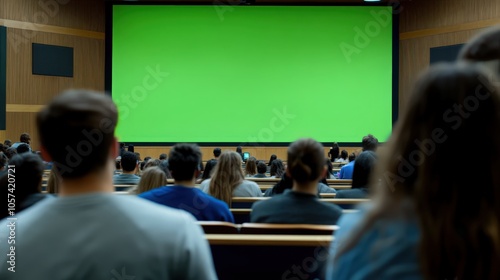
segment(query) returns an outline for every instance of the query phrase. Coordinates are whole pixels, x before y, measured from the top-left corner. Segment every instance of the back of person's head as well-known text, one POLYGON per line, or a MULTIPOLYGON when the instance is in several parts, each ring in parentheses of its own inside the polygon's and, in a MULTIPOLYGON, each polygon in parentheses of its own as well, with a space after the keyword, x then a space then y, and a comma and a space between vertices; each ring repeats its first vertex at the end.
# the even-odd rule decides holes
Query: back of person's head
POLYGON ((471 39, 461 50, 458 57, 460 60, 477 61, 484 61, 500 60, 500 26, 496 26, 487 29, 481 32, 471 39))
POLYGON ((149 168, 142 173, 141 178, 138 185, 136 190, 136 194, 139 194, 150 190, 156 188, 166 185, 166 177, 165 172, 158 167, 151 167, 153 168, 149 168))
POLYGON ((285 169, 283 163, 280 159, 276 159, 271 163, 270 172, 270 176, 274 176, 277 178, 281 178, 281 177, 285 171, 285 169))
POLYGON ((217 159, 221 154, 222 152, 220 148, 214 148, 213 153, 213 154, 217 159))
POLYGON ((31 140, 30 135, 27 133, 22 133, 20 136, 20 142, 27 143, 29 144, 31 140))
POLYGON ((374 167, 376 163, 377 158, 376 154, 372 151, 366 151, 359 154, 355 161, 354 166, 352 181, 352 188, 369 188, 369 182, 370 176, 374 167))
POLYGON ((125 143, 121 142, 119 144, 120 149, 125 149, 125 143))
POLYGON ((376 168, 374 179, 381 178, 374 207, 365 222, 340 251, 340 255, 356 244, 363 232, 378 220, 397 215, 415 216, 420 227, 419 256, 420 265, 424 279, 500 279, 500 271, 498 267, 500 260, 500 174, 500 125, 500 89, 488 78, 494 75, 478 65, 461 64, 442 64, 434 66, 421 77, 395 127, 387 148, 376 168), (461 150, 465 147, 488 147, 488 152, 476 154, 474 160, 479 164, 466 164, 461 150), (408 202, 414 207, 408 207, 408 202))
POLYGON ((145 170, 151 167, 158 167, 160 165, 161 161, 158 159, 152 159, 148 160, 143 169, 144 170, 145 170))
POLYGON ((227 151, 222 153, 220 157, 216 166, 215 166, 209 187, 209 193, 213 196, 219 199, 224 201, 230 205, 233 191, 236 187, 242 183, 244 179, 244 175, 241 166, 241 159, 240 155, 235 152, 231 151, 227 151))
POLYGON ((199 163, 201 162, 202 154, 199 147, 193 144, 177 144, 170 150, 168 162, 170 171, 173 178, 177 181, 187 181, 191 180, 198 175, 197 172, 199 168, 199 163))
POLYGON ((121 157, 121 166, 124 172, 130 172, 135 171, 138 163, 138 161, 137 157, 134 153, 127 151, 123 153, 123 154, 121 157))
POLYGON ((19 144, 21 145, 17 146, 16 151, 17 149, 17 154, 21 154, 23 153, 30 152, 30 148, 29 145, 25 144, 19 144))
POLYGON ((236 152, 240 154, 242 153, 242 148, 243 147, 239 146, 236 148, 236 152))
POLYGON ((133 153, 136 155, 138 161, 141 161, 141 157, 140 153, 136 152, 133 153))
POLYGON ((10 148, 6 149, 6 153, 5 153, 8 158, 10 159, 15 155, 17 155, 17 149, 13 147, 8 147, 10 148))
POLYGON ((15 190, 16 200, 21 200, 21 201, 29 195, 41 192, 41 182, 44 169, 44 165, 42 161, 39 156, 32 153, 24 153, 16 155, 9 161, 8 165, 14 166, 15 173, 10 173, 15 176, 15 184, 16 188, 15 190))
POLYGON ((148 156, 144 158, 144 159, 140 164, 140 169, 141 171, 144 170, 145 166, 150 159, 151 161, 151 157, 148 156))
POLYGON ((346 150, 342 150, 340 154, 340 158, 344 159, 345 161, 348 157, 348 152, 346 150))
POLYGON ((373 136, 372 134, 368 134, 362 138, 362 151, 376 151, 378 144, 378 139, 373 136))
POLYGON ((337 142, 334 142, 331 149, 330 154, 331 152, 331 157, 336 158, 340 157, 339 156, 340 150, 339 146, 337 142))
POLYGON ((160 153, 159 160, 167 160, 168 156, 167 158, 167 154, 163 153, 161 155, 160 153))
POLYGON ((115 170, 119 171, 120 170, 122 169, 121 164, 121 156, 118 156, 115 160, 115 170))
POLYGON ((245 168, 245 174, 251 176, 256 174, 257 172, 257 165, 256 163, 257 161, 255 157, 249 157, 246 163, 245 168))
POLYGON ((5 168, 8 161, 8 157, 2 152, 0 152, 0 170, 3 170, 5 168))
POLYGON ((277 156, 274 154, 273 153, 270 157, 270 159, 267 165, 270 166, 275 159, 277 159, 277 156))
POLYGON ((5 140, 4 141, 4 146, 9 147, 12 145, 12 141, 8 139, 7 139, 5 140))
POLYGON ((317 182, 320 178, 324 176, 325 168, 326 170, 324 159, 324 149, 321 144, 313 139, 307 138, 309 139, 300 139, 294 142, 288 147, 287 156, 288 170, 293 180, 299 184, 303 184, 311 182, 317 182))
POLYGON ((349 162, 355 161, 356 157, 356 155, 353 151, 349 156, 348 158, 349 162))
POLYGON ((262 162, 264 161, 259 161, 257 165, 257 173, 261 174, 265 174, 267 171, 267 167, 266 163, 262 162))
POLYGON ((173 178, 170 172, 168 160, 161 160, 159 165, 158 167, 164 172, 167 179, 172 178, 173 178))
POLYGON ((130 152, 134 153, 135 152, 135 148, 134 145, 128 145, 127 151, 130 152))
POLYGON ((73 90, 67 91, 56 97, 43 109, 37 115, 37 124, 41 144, 56 166, 61 177, 74 179, 83 177, 93 172, 100 171, 109 164, 116 157, 110 152, 115 142, 114 133, 117 122, 117 109, 110 97, 104 94, 85 90, 73 90), (59 134, 64 131, 64 138, 59 134))

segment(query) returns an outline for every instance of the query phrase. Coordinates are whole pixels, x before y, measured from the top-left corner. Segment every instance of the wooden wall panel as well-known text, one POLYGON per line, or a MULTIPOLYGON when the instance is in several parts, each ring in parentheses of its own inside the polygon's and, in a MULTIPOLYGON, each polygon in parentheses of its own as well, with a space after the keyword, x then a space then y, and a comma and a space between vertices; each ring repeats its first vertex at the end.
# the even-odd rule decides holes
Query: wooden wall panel
POLYGON ((104 32, 105 28, 105 21, 104 0, 0 0, 0 19, 8 19, 26 22, 30 22, 36 24, 43 24, 87 30, 104 32))
MULTIPOLYGON (((14 113, 8 112, 6 118, 7 116, 7 130, 5 131, 4 138, 0 138, 0 143, 3 143, 4 139, 10 139, 13 143, 19 141, 19 138, 22 133, 26 132, 30 134, 32 140, 31 145, 33 150, 39 150, 39 140, 38 133, 36 127, 36 113, 25 112, 19 113, 18 112, 14 113)), ((3 135, 0 133, 0 137, 3 135)))
MULTIPOLYGON (((7 104, 35 104, 44 105, 54 96, 63 90, 70 88, 85 88, 104 91, 104 42, 103 40, 64 35, 54 34, 42 32, 34 32, 34 36, 18 44, 9 43, 7 51, 8 62, 7 67, 7 104), (32 43, 38 43, 72 47, 74 48, 74 78, 32 75, 32 43)), ((22 37, 24 31, 19 29, 8 28, 8 41, 12 42, 22 37)))

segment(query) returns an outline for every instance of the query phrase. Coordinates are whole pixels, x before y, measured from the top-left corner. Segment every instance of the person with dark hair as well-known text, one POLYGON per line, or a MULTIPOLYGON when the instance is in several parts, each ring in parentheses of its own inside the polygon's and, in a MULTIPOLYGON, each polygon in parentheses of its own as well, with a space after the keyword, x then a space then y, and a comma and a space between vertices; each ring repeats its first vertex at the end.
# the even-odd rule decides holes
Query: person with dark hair
POLYGON ((143 171, 151 167, 159 167, 162 161, 161 161, 158 159, 150 159, 145 165, 143 169, 143 171))
POLYGON ((168 160, 160 160, 160 163, 158 167, 164 172, 167 179, 169 179, 173 178, 169 169, 169 164, 168 160))
POLYGON ((267 170, 267 166, 265 162, 261 161, 260 160, 257 164, 257 174, 256 174, 252 177, 257 178, 269 178, 266 175, 267 170))
POLYGON ((159 155, 159 160, 161 161, 169 159, 168 158, 167 154, 163 153, 159 155))
POLYGON ((332 244, 332 255, 326 279, 500 279, 500 190, 499 186, 500 178, 500 124, 500 88, 494 79, 495 75, 479 64, 461 63, 434 65, 420 77, 396 125, 372 177, 371 187, 376 187, 372 204, 342 218, 332 244), (469 147, 487 147, 488 152, 474 154, 474 160, 482 164, 464 164, 463 154, 456 151, 469 147))
POLYGON ((167 206, 184 210, 192 214, 198 221, 222 221, 234 223, 234 219, 227 204, 206 194, 195 186, 196 180, 200 172, 198 168, 201 157, 201 152, 198 146, 190 144, 177 144, 170 150, 169 162, 172 175, 175 181, 174 186, 166 186, 154 189, 139 195, 141 197, 160 204, 167 206))
POLYGON ((128 145, 127 150, 129 152, 135 153, 135 149, 134 145, 128 145))
POLYGON ((14 155, 17 155, 17 149, 13 147, 10 147, 6 149, 6 153, 4 154, 9 158, 7 159, 11 159, 14 155))
POLYGON ((289 146, 287 160, 288 164, 286 173, 293 179, 293 186, 291 190, 267 200, 254 203, 252 208, 251 217, 251 222, 258 223, 302 224, 318 224, 335 225, 342 213, 341 208, 336 205, 319 201, 317 197, 318 187, 318 181, 325 176, 326 168, 324 161, 324 149, 322 145, 313 139, 301 139, 294 142, 289 146))
POLYGON ((257 161, 255 157, 249 157, 245 165, 245 176, 248 177, 252 177, 257 174, 257 161))
POLYGON ((368 182, 372 171, 375 165, 377 158, 376 154, 372 151, 365 151, 358 156, 355 161, 352 181, 352 185, 351 189, 339 190, 336 195, 336 198, 368 198, 369 192, 369 186, 368 182))
POLYGON ((206 180, 210 178, 211 178, 213 168, 215 167, 218 161, 218 159, 222 152, 220 148, 214 148, 213 152, 214 158, 208 161, 207 162, 205 166, 204 171, 202 176, 202 180, 206 180))
POLYGON ((339 179, 352 179, 353 175, 354 167, 356 156, 356 154, 355 153, 351 153, 349 156, 349 163, 341 167, 339 174, 339 179))
POLYGON ((121 157, 126 151, 125 147, 125 143, 121 142, 119 144, 119 156, 121 157))
POLYGON ((140 169, 142 172, 145 168, 145 166, 150 159, 151 161, 151 157, 148 156, 144 158, 144 159, 140 164, 140 169))
POLYGON ((17 150, 17 154, 20 154, 30 152, 30 148, 28 144, 23 143, 23 144, 18 145, 16 149, 17 150))
POLYGON ((141 157, 140 153, 136 152, 133 153, 136 155, 138 161, 142 161, 141 158, 141 157))
POLYGON ((340 154, 340 157, 336 158, 334 162, 343 163, 347 163, 348 161, 348 152, 346 150, 342 150, 340 154))
POLYGON ((242 161, 244 161, 244 155, 243 157, 242 147, 240 146, 239 145, 236 149, 236 153, 238 153, 241 157, 242 161))
POLYGON ((4 142, 5 149, 6 148, 8 148, 12 146, 12 141, 8 139, 7 138, 4 142))
POLYGON ((271 178, 281 178, 284 173, 285 173, 285 169, 283 163, 280 159, 277 159, 273 161, 270 168, 270 174, 271 178))
POLYGON ((277 156, 274 154, 272 154, 268 163, 267 166, 271 166, 272 162, 276 159, 277 159, 277 156))
POLYGON ((368 134, 362 138, 362 151, 376 151, 378 144, 378 139, 373 136, 372 134, 368 134))
POLYGON ((328 153, 328 157, 329 157, 331 162, 334 162, 339 156, 339 146, 337 142, 334 142, 328 153))
POLYGON ((137 185, 140 180, 139 176, 135 175, 138 167, 138 161, 136 156, 134 153, 126 151, 121 157, 120 163, 122 168, 122 174, 117 174, 113 176, 113 185, 137 185))
MULTIPOLYGON (((201 229, 190 214, 150 202, 132 195, 114 195, 112 180, 115 159, 118 154, 118 145, 114 133, 118 118, 118 110, 108 95, 84 90, 71 90, 57 96, 37 114, 37 126, 44 158, 53 161, 60 180, 58 198, 46 199, 15 215, 20 225, 14 229, 21 242, 16 242, 16 256, 22 256, 22 266, 30 269, 15 269, 15 276, 7 269, 0 269, 0 279, 47 279, 56 280, 79 279, 110 279, 125 275, 129 278, 144 279, 217 279, 208 244, 201 229), (47 251, 58 253, 47 257, 47 251)), ((0 225, 0 236, 8 236, 10 230, 7 225, 13 221, 1 220, 0 225)), ((1 254, 0 261, 4 265, 8 258, 7 254, 1 254)))
MULTIPOLYGON (((285 172, 282 176, 280 181, 273 186, 272 188, 267 189, 264 193, 264 197, 270 197, 281 194, 292 189, 293 185, 293 179, 285 172)), ((335 193, 338 191, 334 188, 329 186, 321 181, 317 183, 317 195, 319 199, 321 193, 335 193)))
POLYGON ((17 149, 19 145, 24 144, 28 145, 29 151, 30 152, 32 151, 30 145, 31 138, 29 134, 27 133, 22 133, 20 136, 20 141, 13 144, 10 146, 17 149))
POLYGON ((0 152, 0 176, 7 173, 7 167, 8 157, 2 152, 0 152))
POLYGON ((13 208, 17 217, 18 213, 44 199, 49 196, 41 193, 41 187, 42 177, 44 169, 44 165, 40 157, 32 153, 25 153, 16 155, 9 161, 9 165, 14 167, 9 169, 14 172, 11 172, 4 174, 0 178, 0 186, 7 194, 5 195, 11 194, 10 198, 14 198, 15 207, 3 207, 4 211, 0 217, 1 218, 9 216, 8 208, 13 208), (15 183, 8 179, 10 178, 15 178, 15 183))
POLYGON ((326 158, 325 162, 326 162, 327 169, 327 173, 325 177, 325 179, 335 179, 333 172, 333 165, 330 159, 326 158))

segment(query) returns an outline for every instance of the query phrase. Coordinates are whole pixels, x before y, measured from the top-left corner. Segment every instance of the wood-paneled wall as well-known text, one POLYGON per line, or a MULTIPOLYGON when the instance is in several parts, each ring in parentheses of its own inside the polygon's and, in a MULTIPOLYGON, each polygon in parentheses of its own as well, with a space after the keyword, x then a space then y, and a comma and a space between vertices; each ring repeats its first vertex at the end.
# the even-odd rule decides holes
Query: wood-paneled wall
POLYGON ((18 142, 20 133, 27 132, 31 134, 33 149, 39 149, 39 144, 35 121, 36 112, 40 110, 49 100, 62 91, 71 88, 83 88, 104 91, 104 31, 105 27, 104 12, 104 1, 98 0, 42 0, 38 1, 30 0, 1 0, 0 5, 0 25, 7 26, 7 89, 6 104, 7 102, 6 131, 0 131, 0 141, 7 139, 18 142), (71 47, 74 48, 74 78, 32 75, 32 43, 37 43, 71 47))

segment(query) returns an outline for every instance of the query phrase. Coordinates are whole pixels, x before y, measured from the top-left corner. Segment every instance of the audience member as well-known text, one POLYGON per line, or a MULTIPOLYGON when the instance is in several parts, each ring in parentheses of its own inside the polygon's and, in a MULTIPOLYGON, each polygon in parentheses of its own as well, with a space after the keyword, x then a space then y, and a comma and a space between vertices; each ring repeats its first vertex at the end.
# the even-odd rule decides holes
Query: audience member
POLYGON ((13 143, 11 146, 12 148, 16 148, 17 149, 19 145, 24 144, 28 145, 29 151, 30 152, 32 151, 30 146, 29 146, 31 139, 29 134, 27 133, 22 133, 20 136, 20 141, 18 142, 13 143))
POLYGON ((138 165, 137 157, 134 153, 126 151, 122 154, 121 160, 122 174, 118 174, 113 176, 113 184, 118 185, 136 185, 139 183, 140 177, 136 175, 135 176, 138 165))
POLYGON ((328 153, 328 157, 329 157, 331 162, 333 162, 337 159, 339 158, 339 146, 337 142, 334 142, 328 153))
POLYGON ((6 153, 5 153, 8 158, 9 159, 10 159, 15 155, 17 155, 17 149, 13 147, 9 147, 6 151, 6 153))
POLYGON ((339 174, 339 179, 352 179, 353 175, 355 161, 356 157, 355 153, 351 153, 349 156, 349 163, 341 167, 339 174))
MULTIPOLYGON (((285 172, 281 178, 281 180, 271 188, 267 189, 264 194, 265 197, 270 197, 276 195, 281 194, 288 190, 291 190, 293 187, 293 179, 285 172)), ((317 187, 317 196, 320 197, 320 193, 335 193, 337 192, 334 188, 330 187, 326 184, 321 182, 318 182, 317 187)))
POLYGON ((237 152, 240 156, 242 160, 243 163, 244 158, 242 150, 242 147, 240 146, 239 145, 236 149, 236 154, 237 152))
POLYGON ((138 161, 141 162, 142 160, 141 161, 141 157, 140 153, 136 152, 133 153, 136 155, 138 161))
POLYGON ((347 163, 348 161, 348 152, 346 150, 342 150, 340 154, 340 157, 336 158, 334 162, 343 163, 347 163))
MULTIPOLYGON (((152 203, 134 196, 113 195, 112 174, 118 146, 114 134, 117 119, 117 110, 110 97, 104 94, 85 91, 71 91, 59 95, 37 114, 37 121, 42 149, 46 158, 53 160, 60 178, 60 198, 46 199, 16 215, 21 226, 16 227, 16 235, 22 242, 16 243, 16 256, 22 256, 22 266, 30 269, 15 269, 15 279, 49 279, 53 280, 80 279, 113 279, 117 274, 139 279, 217 279, 214 269, 209 246, 200 227, 196 225, 192 216, 184 212, 152 203), (81 154, 77 161, 68 155, 68 150, 77 152, 83 142, 92 147, 92 153, 81 154), (47 252, 52 252, 60 257, 47 257, 47 252)), ((4 219, 0 224, 0 236, 7 236, 9 231, 8 222, 4 219)), ((0 272, 0 279, 11 279, 12 272, 2 268, 0 272)), ((0 261, 6 263, 8 255, 2 254, 0 261)))
POLYGON ((129 152, 131 152, 135 154, 135 150, 134 145, 128 145, 127 150, 129 152))
POLYGON ((115 160, 115 169, 114 174, 120 174, 122 173, 121 160, 121 156, 118 156, 115 160))
POLYGON ((263 161, 259 161, 257 165, 257 174, 256 174, 252 177, 257 178, 267 178, 266 174, 267 170, 267 165, 263 161))
POLYGON ((218 163, 215 167, 212 178, 202 182, 200 187, 202 191, 211 195, 216 198, 226 202, 229 206, 231 205, 232 197, 262 197, 262 192, 256 183, 245 179, 241 166, 241 162, 240 157, 237 153, 228 151, 223 153, 220 157, 218 163))
POLYGON ((194 186, 199 173, 198 165, 201 160, 201 152, 198 146, 187 144, 177 144, 171 149, 169 159, 170 166, 175 182, 175 186, 165 186, 140 194, 139 196, 163 205, 184 210, 190 213, 197 219, 201 221, 224 221, 234 223, 234 219, 227 204, 206 194, 194 186))
POLYGON ((162 161, 169 159, 168 158, 167 154, 163 153, 159 155, 159 160, 162 161))
POLYGON ((150 190, 164 186, 167 184, 167 178, 164 171, 158 167, 151 167, 144 171, 140 178, 139 184, 130 191, 130 193, 137 194, 141 194, 150 190))
POLYGON ((336 195, 336 198, 367 198, 369 193, 369 179, 373 169, 376 163, 377 155, 372 151, 365 151, 358 156, 355 161, 352 181, 352 185, 351 189, 339 190, 336 195))
POLYGON ((17 150, 17 154, 28 153, 26 152, 31 152, 30 149, 29 145, 24 143, 19 145, 18 145, 16 149, 17 150))
POLYGON ((0 177, 5 174, 7 173, 7 167, 8 157, 2 152, 0 152, 0 177))
MULTIPOLYGON (((2 175, 0 179, 0 185, 6 195, 7 199, 8 194, 13 195, 8 199, 12 198, 15 205, 12 210, 16 215, 20 212, 47 197, 46 195, 41 193, 41 184, 44 167, 43 163, 39 156, 32 153, 24 153, 22 154, 16 155, 9 161, 9 165, 14 166, 10 171, 2 175), (15 178, 14 183, 8 178, 15 178)), ((0 218, 3 218, 9 215, 8 207, 4 207, 3 213, 0 218)))
POLYGON ((213 152, 214 158, 208 161, 207 162, 205 166, 204 171, 202 175, 202 180, 206 180, 212 177, 212 171, 217 164, 218 162, 218 160, 222 152, 220 148, 214 148, 213 152))
POLYGON ((374 135, 369 134, 368 135, 363 137, 362 140, 362 151, 376 151, 378 144, 378 139, 373 136, 374 135))
POLYGON ((144 159, 140 164, 140 170, 143 171, 145 167, 145 166, 150 159, 151 161, 151 157, 148 156, 144 158, 144 159))
POLYGON ((285 169, 283 163, 280 159, 277 159, 273 161, 270 168, 270 174, 271 178, 281 178, 285 172, 285 169))
POLYGON ((167 179, 169 179, 173 178, 169 169, 169 165, 168 160, 161 160, 159 165, 158 167, 164 172, 167 179))
POLYGON ((324 161, 324 149, 321 144, 312 139, 300 139, 291 144, 288 149, 287 156, 288 167, 287 174, 293 179, 293 186, 291 190, 267 200, 254 203, 252 208, 251 217, 251 222, 262 223, 301 224, 326 224, 331 225, 336 224, 338 219, 342 213, 341 208, 336 205, 319 201, 317 197, 318 186, 318 181, 325 176, 326 168, 324 161))
POLYGON ((327 168, 327 171, 325 179, 335 179, 333 172, 333 165, 330 159, 326 158, 325 160, 327 168))
POLYGON ((125 147, 125 143, 121 142, 119 144, 119 156, 121 157, 126 151, 125 147))
POLYGON ((7 138, 4 142, 5 149, 6 148, 8 148, 12 146, 12 141, 8 139, 7 138))
POLYGON ((472 64, 445 64, 432 67, 419 80, 405 110, 396 125, 373 178, 378 181, 373 205, 355 214, 346 215, 339 223, 340 230, 336 232, 332 249, 335 257, 328 272, 328 279, 500 279, 500 203, 500 190, 498 186, 500 175, 497 171, 500 165, 500 112, 500 89, 489 78, 493 74, 472 64), (456 152, 465 146, 488 147, 488 153, 475 154, 475 160, 481 164, 464 164, 463 155, 456 152), (463 174, 475 174, 470 177, 463 174))
POLYGON ((273 161, 277 159, 277 156, 274 154, 272 154, 269 161, 267 165, 268 166, 270 167, 273 161))
POLYGON ((162 162, 158 159, 151 159, 149 160, 148 160, 143 169, 143 171, 151 167, 159 167, 161 163, 162 162))
POLYGON ((245 176, 248 177, 252 177, 257 174, 257 165, 256 163, 257 161, 255 157, 249 157, 245 165, 245 176))

